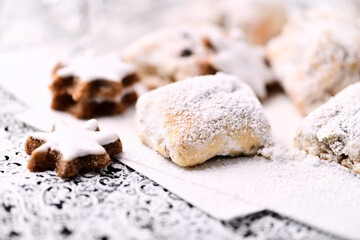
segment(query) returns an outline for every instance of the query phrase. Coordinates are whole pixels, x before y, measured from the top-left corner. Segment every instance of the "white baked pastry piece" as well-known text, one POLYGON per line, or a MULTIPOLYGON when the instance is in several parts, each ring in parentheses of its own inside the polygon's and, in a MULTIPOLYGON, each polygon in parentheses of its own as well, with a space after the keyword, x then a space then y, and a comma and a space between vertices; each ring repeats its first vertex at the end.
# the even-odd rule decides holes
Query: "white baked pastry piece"
POLYGON ((191 166, 200 164, 215 156, 230 156, 259 154, 262 148, 271 145, 271 130, 260 103, 253 92, 249 87, 234 76, 219 73, 215 75, 200 76, 192 78, 156 89, 140 97, 136 105, 136 122, 138 136, 143 143, 166 157, 170 158, 173 162, 181 166, 191 166))
POLYGON ((330 161, 335 161, 359 173, 360 173, 360 82, 349 86, 340 92, 326 103, 309 114, 303 121, 298 129, 295 141, 295 147, 302 149, 311 154, 330 161))
POLYGON ((309 10, 305 12, 285 25, 282 34, 270 41, 267 47, 267 57, 283 87, 294 103, 297 108, 304 116, 333 96, 342 89, 350 84, 360 80, 360 30, 355 17, 348 13, 328 6, 321 6, 309 10))
POLYGON ((265 52, 263 47, 250 45, 245 37, 243 36, 241 31, 232 30, 228 32, 226 39, 216 40, 213 45, 216 46, 217 52, 211 56, 211 63, 214 68, 218 70, 235 76, 247 83, 261 100, 265 99, 267 95, 267 91, 266 86, 274 81, 274 75, 271 69, 265 59, 265 52))
POLYGON ((190 77, 201 75, 213 74, 218 71, 225 72, 229 74, 235 75, 250 85, 260 99, 264 99, 266 95, 266 84, 273 79, 272 72, 265 62, 264 52, 262 48, 251 46, 247 41, 245 34, 241 30, 225 31, 215 26, 209 25, 182 25, 156 31, 145 36, 136 41, 127 48, 124 53, 124 59, 129 62, 135 65, 142 81, 148 88, 153 89, 174 82, 180 81, 190 77))
POLYGON ((280 33, 282 27, 287 20, 287 8, 282 0, 224 0, 220 1, 216 0, 204 0, 200 1, 194 1, 195 3, 191 4, 189 10, 180 21, 201 22, 213 23, 227 29, 231 29, 236 28, 241 29, 248 35, 250 44, 261 45, 267 44, 268 40, 280 33))
POLYGON ((187 77, 191 77, 199 75, 213 74, 217 71, 211 65, 209 61, 209 57, 214 51, 210 38, 213 36, 223 34, 220 29, 210 26, 176 26, 157 30, 141 37, 126 48, 123 54, 124 60, 135 65, 140 75, 142 81, 148 88, 153 89, 174 82, 186 79, 187 77))

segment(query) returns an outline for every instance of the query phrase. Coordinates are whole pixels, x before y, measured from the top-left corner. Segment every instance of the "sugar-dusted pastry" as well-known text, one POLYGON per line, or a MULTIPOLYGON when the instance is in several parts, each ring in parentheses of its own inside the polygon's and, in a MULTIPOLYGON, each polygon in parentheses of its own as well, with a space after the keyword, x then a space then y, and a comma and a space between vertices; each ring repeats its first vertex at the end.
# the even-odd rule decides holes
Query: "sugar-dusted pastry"
POLYGON ((133 66, 127 63, 120 61, 116 56, 108 55, 106 56, 85 56, 74 59, 68 62, 57 64, 52 73, 53 82, 50 87, 53 94, 51 108, 57 110, 66 111, 78 118, 87 119, 97 116, 110 115, 121 113, 130 105, 135 103, 137 99, 137 95, 134 89, 134 84, 138 81, 138 77, 133 66))
POLYGON ((263 47, 258 46, 256 47, 251 45, 246 41, 245 37, 241 36, 241 32, 232 30, 228 35, 226 39, 215 41, 214 45, 216 46, 217 52, 211 58, 211 64, 218 70, 235 76, 247 83, 257 95, 259 99, 265 99, 267 94, 266 86, 274 81, 274 76, 272 71, 265 60, 265 52, 263 47))
POLYGON ((221 30, 215 27, 209 26, 176 26, 162 29, 150 33, 140 38, 125 49, 124 54, 124 60, 135 65, 141 77, 141 81, 149 88, 152 89, 174 82, 186 79, 186 78, 199 75, 214 74, 216 71, 209 61, 209 56, 213 54, 215 50, 212 44, 211 38, 222 34, 221 30))
POLYGON ((360 80, 360 30, 355 17, 348 13, 331 7, 326 7, 322 6, 311 9, 286 24, 282 34, 270 41, 267 47, 267 57, 283 87, 294 103, 297 108, 304 116, 333 96, 342 89, 350 84, 360 80))
POLYGON ((311 154, 330 161, 335 161, 359 173, 360 173, 360 82, 349 86, 340 92, 326 103, 312 112, 304 119, 299 128, 295 140, 295 147, 302 149, 311 154))
POLYGON ((263 50, 258 47, 251 46, 248 42, 241 30, 225 31, 215 26, 207 25, 183 25, 156 31, 145 36, 136 41, 127 48, 124 53, 124 59, 129 62, 135 65, 141 77, 141 81, 148 87, 152 89, 174 82, 180 81, 190 77, 201 75, 213 74, 218 71, 220 71, 237 76, 251 86, 259 98, 265 98, 266 94, 265 84, 274 78, 269 68, 266 64, 263 50))
POLYGON ((271 145, 271 131, 267 120, 264 114, 260 103, 251 89, 244 83, 233 76, 221 73, 215 75, 199 76, 165 86, 152 91, 140 97, 136 105, 136 116, 137 132, 140 139, 144 144, 157 151, 164 156, 169 158, 175 163, 181 166, 191 166, 200 164, 215 156, 230 156, 259 154, 262 148, 271 145))
POLYGON ((88 120, 82 127, 76 127, 63 124, 54 125, 52 133, 34 133, 29 136, 25 144, 25 150, 31 156, 27 167, 31 171, 42 171, 55 169, 56 173, 62 178, 66 178, 74 176, 83 168, 94 169, 106 167, 110 164, 110 155, 118 154, 122 152, 122 144, 117 134, 109 132, 100 132, 96 119, 88 120))
POLYGON ((224 0, 220 1, 216 0, 203 0, 201 1, 194 1, 196 4, 191 4, 189 10, 184 17, 181 18, 181 21, 200 22, 213 23, 226 29, 239 28, 243 30, 248 35, 250 43, 257 45, 262 45, 267 44, 268 40, 280 33, 282 27, 287 20, 287 10, 283 0, 224 0))

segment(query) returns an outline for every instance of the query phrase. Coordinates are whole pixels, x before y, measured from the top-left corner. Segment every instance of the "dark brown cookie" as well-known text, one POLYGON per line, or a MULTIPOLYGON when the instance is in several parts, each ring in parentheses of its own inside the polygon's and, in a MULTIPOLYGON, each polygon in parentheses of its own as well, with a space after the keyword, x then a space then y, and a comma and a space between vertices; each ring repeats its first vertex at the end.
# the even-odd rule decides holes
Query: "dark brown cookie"
POLYGON ((106 57, 85 57, 74 61, 68 64, 58 63, 52 71, 53 82, 50 86, 53 96, 51 107, 53 110, 66 111, 78 118, 87 119, 97 116, 110 115, 122 113, 128 105, 136 102, 137 96, 133 86, 139 79, 132 66, 117 59, 106 57))
POLYGON ((82 128, 78 128, 66 125, 56 125, 51 133, 35 133, 29 136, 25 144, 25 151, 31 156, 27 167, 31 172, 50 170, 54 169, 60 177, 65 178, 75 176, 82 168, 93 169, 107 167, 110 163, 110 155, 118 154, 122 152, 122 145, 121 141, 117 135, 113 133, 105 133, 100 131, 97 125, 97 121, 94 119, 86 122, 82 128))
POLYGON ((133 105, 136 101, 138 97, 135 91, 130 92, 125 94, 116 100, 99 99, 97 100, 90 100, 74 101, 71 95, 67 94, 61 95, 57 95, 53 96, 51 107, 53 109, 62 111, 66 111, 70 113, 77 118, 82 119, 88 119, 99 116, 108 116, 123 113, 129 105, 133 105))

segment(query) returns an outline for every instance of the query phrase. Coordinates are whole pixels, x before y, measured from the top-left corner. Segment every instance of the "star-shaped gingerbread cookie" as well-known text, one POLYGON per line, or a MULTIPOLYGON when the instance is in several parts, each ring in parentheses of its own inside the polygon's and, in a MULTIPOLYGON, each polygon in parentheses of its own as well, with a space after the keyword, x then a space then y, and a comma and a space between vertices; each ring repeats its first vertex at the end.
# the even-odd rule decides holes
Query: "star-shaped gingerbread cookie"
POLYGON ((42 171, 55 169, 56 173, 62 178, 66 178, 74 176, 83 168, 94 169, 106 167, 110 164, 110 155, 118 154, 122 152, 122 144, 120 139, 117 134, 110 132, 100 132, 96 119, 93 119, 86 122, 81 128, 63 124, 55 124, 51 133, 35 133, 29 136, 25 144, 25 150, 31 157, 27 166, 30 171, 42 171))
POLYGON ((101 116, 119 114, 125 111, 127 107, 135 103, 137 99, 137 95, 134 84, 139 80, 136 70, 132 65, 120 60, 115 55, 93 56, 89 55, 76 58, 58 63, 53 70, 51 75, 53 80, 50 86, 52 94, 52 99, 51 108, 55 110, 68 112, 77 118, 82 119, 89 119, 97 116, 101 116))

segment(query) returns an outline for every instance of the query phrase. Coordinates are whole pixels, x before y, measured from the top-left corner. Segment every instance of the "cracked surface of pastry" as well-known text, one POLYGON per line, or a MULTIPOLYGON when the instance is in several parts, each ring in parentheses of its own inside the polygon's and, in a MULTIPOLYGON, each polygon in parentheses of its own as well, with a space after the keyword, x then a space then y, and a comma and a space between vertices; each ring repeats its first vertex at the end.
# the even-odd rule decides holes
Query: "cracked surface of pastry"
POLYGON ((360 79, 360 29, 356 19, 353 15, 344 11, 328 6, 319 6, 306 11, 301 15, 288 22, 284 27, 281 35, 271 40, 267 47, 267 57, 271 64, 277 77, 301 114, 306 115, 329 99, 344 88, 360 79))
POLYGON ((164 156, 169 158, 175 163, 181 166, 192 166, 202 163, 215 156, 259 155, 261 149, 272 144, 270 127, 264 114, 260 103, 249 86, 233 76, 221 73, 214 75, 201 76, 192 78, 156 89, 140 97, 136 105, 136 118, 137 132, 140 139, 144 144, 157 151, 164 156))
POLYGON ((359 173, 360 173, 360 82, 349 86, 340 92, 334 97, 330 99, 327 103, 310 113, 303 121, 298 129, 295 141, 295 146, 300 149, 304 150, 310 154, 314 155, 326 160, 337 162, 359 173))

